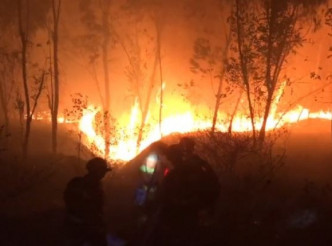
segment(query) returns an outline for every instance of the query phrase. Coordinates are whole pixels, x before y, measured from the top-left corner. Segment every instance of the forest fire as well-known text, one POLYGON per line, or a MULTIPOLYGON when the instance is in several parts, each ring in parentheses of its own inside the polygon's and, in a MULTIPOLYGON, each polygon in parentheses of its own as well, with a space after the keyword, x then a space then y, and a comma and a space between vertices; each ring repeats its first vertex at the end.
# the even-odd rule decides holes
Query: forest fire
MULTIPOLYGON (((139 125, 138 104, 136 103, 132 106, 129 122, 120 122, 121 129, 121 133, 115 133, 117 139, 116 144, 110 145, 109 155, 109 159, 127 161, 133 158, 140 151, 153 142, 159 140, 163 136, 173 133, 186 133, 201 130, 210 130, 212 121, 201 118, 190 111, 170 115, 164 118, 161 123, 161 129, 159 123, 153 123, 152 120, 148 122, 150 126, 138 148, 137 145, 137 135, 136 130, 139 125)), ((276 113, 277 104, 274 104, 275 110, 268 118, 266 130, 271 131, 282 127, 286 125, 309 119, 319 119, 332 120, 332 113, 324 111, 312 112, 310 110, 299 105, 295 108, 285 113, 276 113)), ((86 138, 83 143, 97 155, 104 155, 105 151, 105 140, 102 133, 97 133, 95 121, 96 114, 102 110, 90 105, 84 112, 79 124, 79 128, 86 138)), ((232 124, 232 132, 245 132, 252 131, 251 120, 244 114, 238 113, 234 118, 232 124)), ((227 132, 229 127, 229 122, 216 124, 216 130, 223 132, 227 132)), ((262 123, 262 119, 256 119, 256 129, 260 129, 262 123)))
POLYGON ((0 11, 0 186, 0 237, 2 246, 31 245, 37 246, 74 245, 285 245, 332 245, 332 164, 332 0, 115 0, 1 0, 0 11))

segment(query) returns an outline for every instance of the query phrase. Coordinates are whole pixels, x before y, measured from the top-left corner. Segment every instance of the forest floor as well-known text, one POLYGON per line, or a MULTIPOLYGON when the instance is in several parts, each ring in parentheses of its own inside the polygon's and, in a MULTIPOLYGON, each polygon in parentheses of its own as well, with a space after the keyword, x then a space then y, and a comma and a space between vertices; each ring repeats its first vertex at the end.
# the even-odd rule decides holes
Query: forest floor
MULTIPOLYGON (((278 140, 278 147, 287 150, 283 165, 274 171, 273 177, 266 186, 256 186, 244 176, 238 176, 230 181, 221 179, 221 195, 217 205, 213 224, 205 237, 215 237, 215 245, 332 245, 332 168, 332 144, 330 122, 310 120, 289 128, 288 132, 278 140)), ((92 156, 86 149, 77 159, 77 136, 64 128, 60 128, 59 147, 59 154, 55 157, 49 154, 50 134, 47 126, 39 123, 34 126, 31 142, 30 160, 23 163, 17 156, 17 151, 3 151, 0 156, 0 244, 5 246, 26 245, 63 245, 63 223, 64 213, 63 192, 68 181, 75 176, 82 176, 85 172, 85 161, 92 156)), ((117 168, 104 179, 106 202, 105 218, 108 231, 123 238, 130 238, 135 232, 133 231, 134 195, 138 177, 138 166, 144 153, 122 168, 117 168)))

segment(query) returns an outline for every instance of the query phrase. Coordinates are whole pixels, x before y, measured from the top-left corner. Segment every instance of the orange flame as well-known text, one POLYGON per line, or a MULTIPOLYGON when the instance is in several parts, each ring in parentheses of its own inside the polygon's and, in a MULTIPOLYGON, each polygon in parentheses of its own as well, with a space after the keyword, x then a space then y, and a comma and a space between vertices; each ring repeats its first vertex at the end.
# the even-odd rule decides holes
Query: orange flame
MULTIPOLYGON (((180 113, 175 113, 166 117, 162 120, 160 128, 158 122, 154 122, 149 118, 147 121, 152 125, 137 150, 137 134, 135 131, 139 125, 141 114, 139 109, 138 100, 137 99, 132 107, 129 122, 122 122, 121 126, 127 126, 116 137, 117 141, 116 144, 110 146, 108 158, 114 160, 122 160, 126 161, 132 159, 136 155, 138 151, 142 150, 150 144, 160 139, 160 129, 163 135, 168 135, 172 133, 186 133, 199 130, 211 129, 211 120, 203 119, 193 113, 193 110, 185 110, 180 113)), ((310 110, 299 105, 286 113, 277 113, 277 107, 287 82, 283 82, 277 92, 274 101, 272 102, 270 114, 267 121, 266 129, 267 131, 279 128, 285 125, 308 119, 321 119, 332 120, 332 113, 323 111, 315 112, 310 112, 310 110)), ((97 134, 94 125, 94 121, 96 114, 102 110, 91 105, 83 112, 83 116, 80 121, 79 126, 80 131, 86 136, 86 145, 93 144, 96 148, 95 153, 99 155, 104 155, 105 143, 103 136, 101 134, 97 134)), ((234 132, 244 132, 251 131, 252 127, 250 119, 244 114, 239 113, 233 118, 232 128, 234 132)), ((228 131, 229 123, 217 123, 216 129, 223 132, 228 131)), ((256 129, 260 129, 263 119, 255 119, 255 125, 256 129)), ((226 118, 222 113, 219 118, 226 118)))
MULTIPOLYGON (((182 113, 176 114, 166 118, 162 122, 162 127, 161 127, 163 135, 167 135, 176 132, 181 133, 185 133, 199 130, 203 130, 211 128, 211 121, 204 120, 196 118, 190 111, 182 113)), ((136 135, 134 131, 135 127, 135 115, 138 113, 135 105, 132 110, 131 119, 126 130, 130 137, 127 139, 120 137, 116 145, 110 145, 110 159, 119 160, 130 160, 137 154, 136 141, 136 135)), ((332 120, 332 113, 323 111, 317 112, 311 112, 307 109, 299 106, 295 109, 290 111, 283 116, 282 119, 272 116, 268 118, 266 130, 271 130, 282 127, 286 124, 289 124, 308 119, 323 119, 332 120)), ((96 154, 104 155, 105 143, 103 136, 96 133, 93 123, 95 115, 101 110, 91 106, 85 111, 80 123, 80 130, 83 132, 87 139, 89 144, 93 144, 97 149, 96 154)), ((232 128, 234 132, 244 132, 252 130, 251 120, 244 116, 238 115, 234 119, 232 128)), ((158 125, 156 124, 149 132, 140 145, 139 150, 143 149, 153 142, 160 139, 160 130, 158 125)), ((216 128, 220 131, 227 131, 228 127, 228 124, 217 124, 216 128)), ((261 126, 262 120, 256 122, 257 130, 261 126)))

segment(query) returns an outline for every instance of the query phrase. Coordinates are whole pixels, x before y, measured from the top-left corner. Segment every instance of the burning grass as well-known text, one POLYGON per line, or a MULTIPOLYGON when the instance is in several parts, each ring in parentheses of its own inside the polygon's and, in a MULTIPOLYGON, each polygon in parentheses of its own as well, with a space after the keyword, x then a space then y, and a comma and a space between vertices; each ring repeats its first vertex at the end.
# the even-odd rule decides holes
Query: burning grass
MULTIPOLYGON (((211 121, 202 116, 196 115, 191 111, 175 113, 165 117, 161 123, 152 119, 147 121, 143 139, 139 144, 137 141, 139 122, 139 118, 137 115, 137 105, 135 104, 131 111, 129 119, 125 120, 114 121, 114 125, 111 131, 112 136, 112 140, 109 144, 110 146, 108 159, 117 160, 122 160, 127 161, 133 158, 134 156, 153 142, 160 140, 162 136, 166 136, 173 133, 187 133, 197 131, 202 131, 211 129, 211 121)), ((79 131, 84 134, 83 144, 90 149, 97 155, 105 156, 105 140, 103 131, 100 130, 101 126, 100 121, 96 120, 101 109, 91 106, 85 109, 79 123, 79 131)), ((276 108, 273 108, 272 113, 269 117, 267 123, 267 131, 273 131, 276 129, 281 129, 287 125, 310 119, 319 119, 332 120, 332 116, 331 112, 311 112, 307 109, 300 106, 287 112, 276 113, 276 108)), ((232 122, 232 131, 235 133, 245 133, 251 131, 251 122, 245 114, 237 114, 232 122)), ((217 131, 222 132, 229 132, 229 122, 225 121, 224 123, 220 122, 216 126, 217 131)), ((256 119, 256 129, 259 129, 262 123, 262 119, 256 119)), ((228 119, 225 114, 220 118, 228 119)))

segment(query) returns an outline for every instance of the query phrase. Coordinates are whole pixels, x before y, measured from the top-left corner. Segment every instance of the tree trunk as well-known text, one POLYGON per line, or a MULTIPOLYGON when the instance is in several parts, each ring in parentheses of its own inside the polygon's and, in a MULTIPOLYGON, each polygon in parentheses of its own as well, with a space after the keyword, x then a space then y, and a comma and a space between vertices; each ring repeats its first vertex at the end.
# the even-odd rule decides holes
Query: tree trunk
MULTIPOLYGON (((23 158, 26 158, 28 154, 29 140, 32 117, 30 114, 31 111, 30 106, 30 100, 28 84, 27 71, 27 41, 28 43, 27 37, 27 33, 25 33, 23 29, 22 10, 22 0, 18 0, 18 16, 19 34, 21 42, 22 47, 21 49, 22 57, 21 61, 22 73, 22 77, 24 93, 26 110, 26 117, 25 132, 23 140, 23 158)), ((27 23, 30 20, 26 20, 27 23)))
POLYGON ((161 30, 160 24, 158 19, 156 24, 157 36, 157 48, 159 64, 160 85, 160 98, 159 117, 159 124, 160 136, 162 137, 162 119, 163 101, 163 73, 162 69, 161 52, 161 39, 160 34, 161 36, 161 30))
POLYGON ((59 76, 58 55, 58 30, 59 20, 60 14, 61 0, 58 1, 58 6, 56 6, 56 0, 52 0, 53 7, 53 20, 54 24, 53 43, 54 63, 53 61, 54 71, 54 100, 51 111, 52 117, 52 150, 53 154, 57 154, 57 136, 58 120, 59 96, 59 76))
MULTIPOLYGON (((9 133, 9 126, 10 124, 9 119, 8 104, 6 99, 5 96, 6 91, 0 83, 0 97, 1 109, 2 107, 5 123, 4 128, 5 126, 5 134, 8 135, 9 133)), ((6 82, 1 82, 4 83, 6 82)))
POLYGON ((250 116, 251 123, 252 127, 253 139, 255 145, 256 140, 256 136, 255 119, 254 110, 251 99, 250 94, 250 88, 249 88, 247 89, 246 90, 246 94, 249 106, 250 116))
POLYGON ((109 71, 108 62, 109 56, 108 58, 109 46, 109 31, 108 14, 108 10, 107 6, 103 6, 106 8, 103 11, 103 34, 102 53, 102 57, 104 76, 105 99, 104 110, 104 127, 105 149, 105 158, 109 157, 110 135, 110 102, 110 90, 109 71))
POLYGON ((148 90, 148 92, 144 107, 143 108, 141 123, 138 134, 137 142, 136 144, 137 150, 139 149, 141 142, 143 138, 143 133, 145 126, 147 114, 148 114, 151 97, 153 86, 155 81, 155 77, 158 63, 158 54, 156 54, 153 68, 152 73, 150 79, 150 84, 148 90))
POLYGON ((222 98, 221 94, 222 88, 223 76, 224 72, 219 80, 218 91, 217 91, 215 107, 214 112, 212 124, 211 133, 213 134, 215 132, 215 128, 218 116, 218 113, 221 101, 221 96, 222 98))
POLYGON ((271 65, 272 67, 271 61, 272 51, 273 47, 272 40, 273 25, 275 16, 274 15, 274 11, 272 11, 271 7, 271 3, 269 2, 266 12, 268 20, 268 34, 267 43, 268 41, 267 50, 267 55, 265 81, 268 95, 264 112, 263 120, 258 139, 259 141, 259 145, 260 145, 264 142, 266 130, 266 126, 268 118, 270 111, 272 101, 272 97, 274 89, 270 88, 272 87, 271 74, 271 65))
POLYGON ((223 80, 225 73, 225 67, 227 64, 228 53, 231 42, 231 30, 229 30, 229 32, 226 36, 226 42, 225 47, 223 51, 223 55, 222 60, 223 58, 223 64, 222 69, 219 80, 218 91, 217 91, 215 107, 214 112, 212 123, 212 130, 211 128, 212 135, 215 131, 215 128, 218 117, 218 112, 220 107, 222 95, 221 96, 223 80))
POLYGON ((25 132, 23 142, 23 158, 26 159, 28 155, 29 145, 30 131, 31 127, 32 117, 28 116, 27 120, 26 118, 25 128, 25 132))
POLYGON ((229 135, 230 134, 232 133, 233 121, 237 111, 239 105, 241 100, 242 94, 242 92, 241 92, 238 98, 234 109, 232 113, 229 126, 228 131, 229 135))
POLYGON ((268 92, 268 96, 265 108, 263 120, 259 135, 259 142, 260 144, 264 143, 266 131, 266 126, 268 118, 269 115, 272 102, 273 93, 272 92, 268 92))
POLYGON ((237 34, 238 42, 237 40, 239 55, 239 59, 241 64, 241 70, 243 82, 245 86, 245 89, 248 102, 250 115, 252 128, 253 138, 253 143, 255 146, 256 142, 256 136, 255 121, 254 117, 255 117, 254 113, 254 109, 252 103, 250 93, 250 87, 247 68, 247 64, 244 58, 244 56, 242 50, 242 35, 240 28, 240 18, 239 1, 237 0, 236 3, 236 9, 237 29, 237 34))

